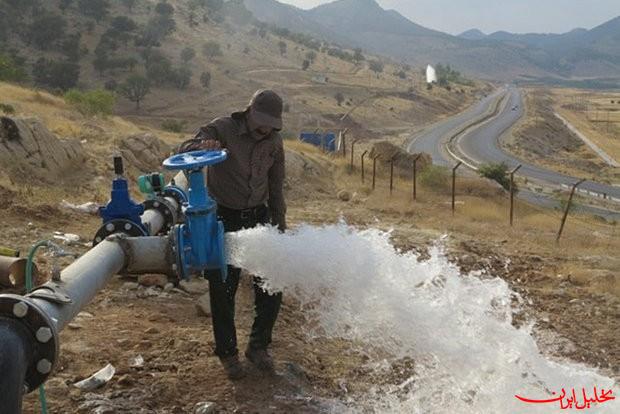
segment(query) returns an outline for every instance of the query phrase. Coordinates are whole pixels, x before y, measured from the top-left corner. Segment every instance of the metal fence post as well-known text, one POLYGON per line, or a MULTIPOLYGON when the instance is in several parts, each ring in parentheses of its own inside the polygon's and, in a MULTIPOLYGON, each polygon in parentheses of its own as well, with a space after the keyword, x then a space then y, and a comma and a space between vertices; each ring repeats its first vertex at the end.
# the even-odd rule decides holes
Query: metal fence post
POLYGON ((373 157, 373 172, 372 185, 372 189, 375 190, 376 182, 376 162, 379 157, 379 155, 375 155, 377 156, 373 157))
POLYGON ((342 148, 342 154, 343 158, 346 158, 346 135, 348 131, 348 128, 341 132, 342 140, 341 144, 342 148))
POLYGON ((556 238, 556 243, 559 243, 564 227, 572 201, 575 192, 577 187, 585 181, 585 179, 581 179, 581 180, 575 183, 572 188, 569 197, 564 213, 562 219, 560 228, 556 238))
POLYGON ((392 195, 394 186, 393 178, 394 174, 394 162, 397 157, 397 155, 394 155, 394 156, 390 158, 390 195, 392 195))
POLYGON ((456 178, 456 171, 462 164, 463 163, 459 161, 457 165, 452 169, 452 212, 453 216, 455 212, 455 198, 456 178))
POLYGON ((369 150, 366 150, 362 153, 361 158, 361 175, 362 183, 366 182, 365 181, 365 163, 364 165, 365 156, 367 155, 368 151, 369 150))
POLYGON ((514 175, 522 166, 523 165, 518 165, 517 167, 510 172, 510 224, 511 228, 513 226, 514 208, 514 175))
POLYGON ((418 159, 422 156, 419 153, 413 160, 413 200, 415 201, 417 197, 417 163, 418 159))
POLYGON ((351 144, 350 164, 350 171, 353 171, 354 161, 354 150, 355 144, 359 141, 357 140, 353 140, 351 144))

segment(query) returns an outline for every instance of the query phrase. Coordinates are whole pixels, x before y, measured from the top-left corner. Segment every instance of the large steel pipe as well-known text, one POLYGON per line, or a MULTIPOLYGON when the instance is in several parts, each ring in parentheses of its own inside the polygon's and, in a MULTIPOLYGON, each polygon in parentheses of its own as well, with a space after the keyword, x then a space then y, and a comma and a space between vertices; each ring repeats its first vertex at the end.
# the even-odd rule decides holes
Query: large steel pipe
POLYGON ((127 274, 144 274, 148 273, 163 274, 172 274, 172 265, 175 261, 172 252, 171 240, 167 237, 151 237, 129 238, 120 235, 116 238, 125 251, 127 259, 125 268, 122 270, 127 274))
POLYGON ((0 317, 0 413, 5 414, 21 414, 22 399, 27 368, 31 365, 32 351, 32 346, 29 340, 30 334, 25 326, 15 320, 2 317, 0 317))
POLYGON ((125 251, 121 245, 112 237, 100 243, 66 268, 61 273, 61 282, 50 281, 27 296, 41 308, 54 321, 57 331, 61 331, 94 297, 108 282, 112 277, 124 268, 127 260, 125 251), (56 295, 56 300, 52 297, 56 295))
POLYGON ((26 296, 6 294, 0 296, 0 413, 20 413, 19 406, 24 389, 32 390, 45 382, 53 370, 57 360, 58 348, 58 334, 94 297, 109 281, 116 274, 124 270, 140 273, 169 273, 173 264, 168 260, 172 257, 171 246, 167 237, 150 237, 130 238, 122 234, 111 236, 97 245, 61 272, 60 280, 47 282, 26 296))

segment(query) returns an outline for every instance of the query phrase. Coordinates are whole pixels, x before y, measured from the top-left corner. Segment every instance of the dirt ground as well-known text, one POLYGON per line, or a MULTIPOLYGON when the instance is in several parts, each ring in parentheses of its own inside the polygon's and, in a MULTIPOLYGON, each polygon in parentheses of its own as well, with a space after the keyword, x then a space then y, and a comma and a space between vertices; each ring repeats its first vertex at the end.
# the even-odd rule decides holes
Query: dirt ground
MULTIPOLYGON (((183 413, 192 412, 196 403, 206 401, 215 402, 220 413, 311 413, 327 411, 331 399, 343 400, 365 392, 377 379, 376 374, 361 368, 364 357, 353 352, 351 344, 322 340, 308 340, 302 332, 306 319, 291 296, 286 297, 274 335, 273 353, 277 363, 277 374, 269 377, 252 370, 247 378, 235 383, 225 377, 214 354, 210 318, 198 314, 195 304, 201 293, 188 294, 180 290, 165 292, 158 288, 137 286, 133 280, 116 277, 112 282, 61 336, 61 354, 59 368, 46 387, 51 412, 183 413), (82 392, 72 385, 108 364, 116 366, 116 375, 105 387, 89 393, 82 392), (131 368, 131 360, 142 355, 144 366, 131 368)), ((609 375, 619 378, 620 344, 618 340, 620 303, 617 296, 592 292, 587 284, 558 274, 569 259, 558 255, 542 253, 526 243, 506 239, 501 234, 480 239, 467 234, 451 233, 448 248, 450 256, 464 271, 483 270, 503 278, 530 303, 514 323, 535 317, 540 346, 547 354, 597 366, 609 375)), ((336 186, 327 184, 311 198, 296 197, 290 201, 290 220, 293 225, 304 222, 318 225, 337 221, 342 216, 349 223, 362 227, 394 228, 393 237, 395 245, 422 253, 442 234, 444 229, 423 229, 411 223, 400 211, 374 208, 371 203, 358 202, 344 203, 336 197, 336 186)), ((2 243, 24 248, 36 239, 49 237, 54 230, 77 233, 86 241, 100 224, 97 218, 77 213, 66 213, 52 207, 44 214, 25 215, 15 214, 25 207, 18 201, 9 206, 8 229, 2 243)), ((241 284, 238 295, 237 322, 240 350, 244 348, 252 319, 252 293, 247 277, 241 284)), ((36 394, 30 394, 25 401, 25 412, 39 412, 36 394)), ((50 267, 49 257, 38 261, 43 268, 50 267)), ((398 378, 382 377, 382 381, 398 383, 398 378)), ((405 367, 412 362, 403 361, 405 367)))

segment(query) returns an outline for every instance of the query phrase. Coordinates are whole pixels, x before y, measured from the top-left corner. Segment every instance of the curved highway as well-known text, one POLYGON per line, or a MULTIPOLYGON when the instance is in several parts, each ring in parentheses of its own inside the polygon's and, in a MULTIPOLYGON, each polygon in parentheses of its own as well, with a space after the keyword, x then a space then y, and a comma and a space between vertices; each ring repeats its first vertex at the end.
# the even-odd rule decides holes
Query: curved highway
MULTIPOLYGON (((529 178, 538 181, 556 186, 571 186, 580 179, 563 174, 526 162, 507 152, 500 147, 499 140, 503 133, 518 121, 523 114, 523 107, 521 93, 517 88, 509 88, 507 92, 507 100, 498 115, 488 122, 464 134, 456 139, 456 146, 459 151, 477 164, 486 163, 498 163, 503 162, 511 169, 520 164, 523 165, 518 174, 529 178)), ((620 200, 620 187, 590 181, 586 181, 578 187, 582 190, 587 190, 601 195, 605 194, 620 200)))
POLYGON ((428 127, 423 131, 412 139, 408 147, 408 152, 424 152, 431 155, 434 164, 438 165, 449 166, 451 159, 445 148, 452 136, 474 121, 482 118, 488 113, 499 98, 505 91, 503 88, 487 96, 463 112, 444 120, 438 122, 428 127))
MULTIPOLYGON (((550 186, 572 186, 578 179, 526 162, 503 150, 499 144, 499 138, 523 116, 523 106, 521 94, 517 88, 509 87, 500 89, 482 100, 464 112, 431 126, 413 138, 408 146, 409 152, 426 152, 432 156, 434 165, 453 166, 455 162, 447 149, 448 145, 455 146, 458 152, 474 164, 503 162, 511 169, 521 164, 518 175, 550 186), (497 114, 490 116, 500 96, 502 101, 497 114)), ((620 187, 590 181, 586 181, 578 188, 594 193, 599 196, 605 194, 620 200, 620 187)), ((558 205, 556 201, 544 195, 525 190, 520 192, 520 197, 540 206, 551 207, 558 205)), ((610 211, 594 207, 587 207, 588 212, 620 219, 620 213, 610 211)))

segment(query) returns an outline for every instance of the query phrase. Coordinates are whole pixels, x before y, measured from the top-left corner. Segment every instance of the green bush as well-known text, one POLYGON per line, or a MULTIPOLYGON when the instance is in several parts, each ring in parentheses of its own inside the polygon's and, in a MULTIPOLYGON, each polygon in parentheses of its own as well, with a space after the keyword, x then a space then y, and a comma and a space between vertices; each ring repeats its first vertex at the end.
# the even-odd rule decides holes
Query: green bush
POLYGON ((27 80, 27 74, 23 67, 16 62, 14 58, 0 53, 0 81, 11 81, 15 82, 27 80))
POLYGON ((425 186, 431 188, 437 188, 444 189, 448 187, 450 182, 450 174, 446 168, 444 167, 433 165, 429 165, 420 172, 419 177, 420 183, 425 186))
POLYGON ((186 122, 184 121, 180 121, 172 119, 168 119, 168 120, 163 121, 161 125, 162 129, 166 130, 167 131, 177 133, 181 133, 185 127, 186 126, 186 122))
POLYGON ((96 115, 108 115, 112 114, 116 102, 116 98, 115 94, 109 91, 99 89, 85 92, 76 89, 72 89, 65 93, 64 98, 66 102, 77 109, 82 114, 91 116, 96 115))
POLYGON ((4 112, 6 114, 13 114, 15 113, 15 109, 12 105, 8 104, 0 103, 0 111, 4 112))
MULTIPOLYGON (((499 183, 505 190, 510 191, 510 181, 506 163, 501 163, 494 163, 484 164, 480 166, 478 172, 480 176, 493 180, 499 183)), ((515 190, 516 193, 516 187, 515 190)))

